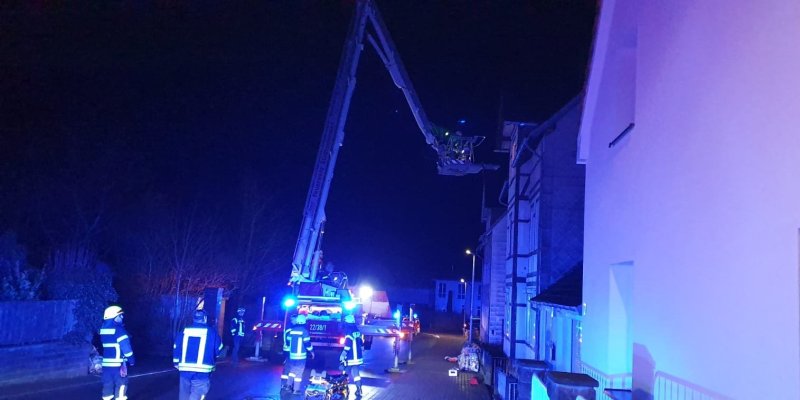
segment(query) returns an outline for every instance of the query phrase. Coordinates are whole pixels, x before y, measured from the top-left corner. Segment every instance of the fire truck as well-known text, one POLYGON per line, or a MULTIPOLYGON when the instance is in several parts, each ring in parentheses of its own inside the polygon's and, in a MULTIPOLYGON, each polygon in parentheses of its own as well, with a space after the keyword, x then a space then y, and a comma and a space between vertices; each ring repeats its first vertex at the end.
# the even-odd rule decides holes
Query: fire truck
MULTIPOLYGON (((356 74, 365 39, 377 53, 397 87, 403 92, 415 120, 427 143, 437 155, 436 167, 439 174, 455 176, 474 174, 487 169, 498 169, 495 165, 481 164, 474 162, 474 150, 485 138, 481 136, 463 136, 438 127, 429 121, 376 5, 373 0, 357 0, 354 14, 345 43, 327 113, 320 144, 305 204, 299 236, 294 253, 289 283, 292 292, 284 300, 285 316, 283 321, 266 322, 255 328, 273 339, 271 348, 275 349, 282 336, 278 334, 291 325, 293 318, 302 313, 307 315, 307 325, 315 347, 341 347, 343 343, 343 316, 347 313, 359 313, 360 305, 349 289, 346 274, 339 272, 327 273, 320 277, 320 265, 322 258, 322 242, 326 220, 325 207, 340 148, 343 144, 345 123, 356 82, 356 74)), ((399 326, 363 324, 359 327, 366 338, 368 347, 373 337, 382 336, 399 337, 402 333, 399 326)))

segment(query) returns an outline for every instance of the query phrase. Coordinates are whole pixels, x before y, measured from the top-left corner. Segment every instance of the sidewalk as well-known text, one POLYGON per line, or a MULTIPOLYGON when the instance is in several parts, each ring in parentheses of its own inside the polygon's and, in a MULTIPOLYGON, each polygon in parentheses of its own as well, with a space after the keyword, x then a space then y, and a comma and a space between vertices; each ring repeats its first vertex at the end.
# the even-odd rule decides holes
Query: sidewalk
MULTIPOLYGON (((5 386, 0 388, 0 400, 9 400, 34 396, 41 398, 49 397, 47 393, 55 392, 55 394, 62 393, 71 389, 83 387, 94 384, 95 386, 99 386, 100 380, 100 375, 87 375, 81 377, 20 384, 5 386)), ((171 372, 175 371, 171 363, 171 359, 165 358, 152 358, 144 357, 133 367, 129 367, 129 373, 131 378, 171 372)), ((88 369, 88 359, 87 361, 87 371, 88 369)))
MULTIPOLYGON (((491 400, 490 391, 482 384, 470 385, 469 380, 477 374, 466 372, 459 372, 457 377, 448 377, 448 370, 457 366, 444 360, 444 356, 454 356, 459 354, 464 341, 463 336, 453 335, 442 335, 424 334, 417 337, 413 342, 412 365, 401 365, 407 372, 396 375, 386 390, 374 391, 366 391, 363 400, 428 400, 433 398, 447 400, 491 400)), ((401 361, 406 361, 403 357, 404 352, 401 356, 401 361)))

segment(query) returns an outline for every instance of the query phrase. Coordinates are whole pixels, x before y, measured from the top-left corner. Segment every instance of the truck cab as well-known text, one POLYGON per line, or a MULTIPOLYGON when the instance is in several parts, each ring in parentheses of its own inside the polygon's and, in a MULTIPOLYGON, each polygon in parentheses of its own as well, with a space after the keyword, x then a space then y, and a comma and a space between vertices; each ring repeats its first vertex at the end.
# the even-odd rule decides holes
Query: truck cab
POLYGON ((311 337, 311 342, 314 347, 331 348, 340 348, 344 346, 345 336, 345 329, 344 318, 345 314, 357 312, 357 306, 350 291, 346 287, 346 276, 340 273, 318 282, 301 282, 297 284, 294 297, 294 304, 285 304, 287 325, 290 326, 298 315, 305 315, 307 320, 306 326, 311 337))

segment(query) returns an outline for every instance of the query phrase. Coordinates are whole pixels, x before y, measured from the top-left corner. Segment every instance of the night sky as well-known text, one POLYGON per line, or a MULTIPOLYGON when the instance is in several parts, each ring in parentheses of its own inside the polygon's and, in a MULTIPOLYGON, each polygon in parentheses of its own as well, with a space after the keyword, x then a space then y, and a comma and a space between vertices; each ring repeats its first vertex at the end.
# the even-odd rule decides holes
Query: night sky
MULTIPOLYGON (((104 208, 102 225, 95 237, 102 256, 112 262, 121 259, 123 238, 144 233, 137 223, 155 201, 213 216, 220 232, 234 231, 232 220, 244 187, 253 183, 269 202, 269 228, 278 244, 273 258, 280 280, 287 278, 312 169, 353 5, 353 1, 218 2, 202 1, 110 2, 68 7, 43 0, 24 7, 0 7, 0 230, 15 230, 35 261, 39 253, 71 227, 60 214, 80 201, 104 208)), ((396 89, 373 50, 367 46, 362 56, 356 89, 327 208, 325 258, 357 280, 368 280, 377 286, 400 283, 431 287, 429 279, 466 277, 471 263, 463 249, 475 246, 483 229, 480 219, 482 177, 437 176, 433 151, 425 144, 400 91, 396 89)), ((540 0, 536 1, 378 1, 380 9, 431 121, 452 128, 460 118, 466 119, 465 134, 489 136, 479 154, 485 161, 508 162, 493 152, 500 115, 513 120, 542 121, 582 90, 593 29, 596 2, 588 0, 540 0)), ((503 170, 488 175, 490 203, 495 205, 503 170)))

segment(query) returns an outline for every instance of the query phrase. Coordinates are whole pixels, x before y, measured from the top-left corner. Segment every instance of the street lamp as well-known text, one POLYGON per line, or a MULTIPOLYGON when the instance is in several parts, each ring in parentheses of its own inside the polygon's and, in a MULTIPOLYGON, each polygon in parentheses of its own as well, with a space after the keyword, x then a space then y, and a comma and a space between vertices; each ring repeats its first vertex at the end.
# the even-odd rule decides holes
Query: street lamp
POLYGON ((359 296, 362 302, 362 312, 363 310, 363 301, 366 297, 370 299, 369 311, 364 313, 362 316, 362 324, 366 323, 366 314, 371 313, 372 302, 373 298, 374 291, 372 287, 367 285, 364 285, 359 287, 359 296))
POLYGON ((369 286, 361 286, 359 289, 359 294, 361 298, 371 298, 374 293, 373 287, 369 286))
POLYGON ((472 344, 473 324, 474 300, 474 288, 475 274, 476 254, 469 249, 466 249, 465 253, 472 256, 472 273, 471 284, 470 307, 470 316, 469 327, 468 342, 472 344))

